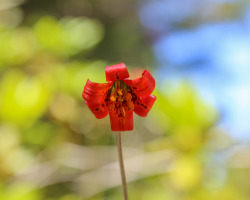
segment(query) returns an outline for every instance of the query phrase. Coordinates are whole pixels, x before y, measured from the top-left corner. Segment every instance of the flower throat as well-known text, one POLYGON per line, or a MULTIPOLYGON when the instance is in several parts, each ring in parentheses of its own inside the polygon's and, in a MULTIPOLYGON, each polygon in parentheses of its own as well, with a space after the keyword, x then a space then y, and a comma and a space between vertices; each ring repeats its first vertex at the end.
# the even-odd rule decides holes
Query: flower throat
POLYGON ((133 111, 134 109, 134 103, 136 99, 136 95, 133 93, 131 88, 121 80, 118 80, 117 82, 116 80, 109 90, 108 93, 106 101, 108 101, 109 106, 109 110, 111 113, 115 113, 119 116, 117 117, 125 117, 126 115, 126 111, 130 110, 133 111))

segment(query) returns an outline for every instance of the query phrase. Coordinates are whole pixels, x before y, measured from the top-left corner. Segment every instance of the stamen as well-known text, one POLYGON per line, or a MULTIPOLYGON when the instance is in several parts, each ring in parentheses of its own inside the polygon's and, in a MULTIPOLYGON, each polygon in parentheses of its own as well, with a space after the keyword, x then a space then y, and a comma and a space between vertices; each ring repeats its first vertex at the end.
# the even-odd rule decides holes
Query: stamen
POLYGON ((131 101, 127 102, 127 103, 129 110, 134 110, 134 103, 131 101))
POLYGON ((115 81, 113 85, 110 90, 109 96, 107 101, 109 101, 109 111, 117 114, 118 117, 124 118, 126 115, 126 111, 130 110, 134 110, 134 104, 135 98, 134 100, 133 95, 134 95, 130 87, 127 85, 122 81, 115 81))
POLYGON ((115 104, 113 102, 110 106, 110 112, 114 111, 115 109, 115 104))
POLYGON ((121 97, 123 94, 123 93, 119 88, 117 92, 121 97))
POLYGON ((132 97, 131 93, 127 92, 126 91, 125 98, 127 101, 131 101, 132 97))
POLYGON ((122 115, 124 118, 126 114, 125 109, 122 105, 120 108, 120 110, 122 115))
POLYGON ((111 101, 114 102, 116 101, 116 95, 111 93, 110 98, 111 101))
POLYGON ((117 83, 118 85, 117 81, 114 82, 115 92, 117 89, 117 83))
POLYGON ((119 95, 118 100, 119 102, 123 102, 124 101, 122 97, 120 96, 119 95))

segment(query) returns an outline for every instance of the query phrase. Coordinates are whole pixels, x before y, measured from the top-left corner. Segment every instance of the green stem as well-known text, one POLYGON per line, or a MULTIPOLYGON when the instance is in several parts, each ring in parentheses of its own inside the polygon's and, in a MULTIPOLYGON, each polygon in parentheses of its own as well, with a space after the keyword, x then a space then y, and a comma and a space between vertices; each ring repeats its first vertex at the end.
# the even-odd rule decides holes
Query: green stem
POLYGON ((125 172, 123 159, 122 148, 121 136, 121 132, 117 132, 116 137, 117 141, 118 153, 119 158, 120 170, 121 175, 122 183, 123 192, 124 200, 128 200, 127 185, 126 181, 126 177, 125 172))

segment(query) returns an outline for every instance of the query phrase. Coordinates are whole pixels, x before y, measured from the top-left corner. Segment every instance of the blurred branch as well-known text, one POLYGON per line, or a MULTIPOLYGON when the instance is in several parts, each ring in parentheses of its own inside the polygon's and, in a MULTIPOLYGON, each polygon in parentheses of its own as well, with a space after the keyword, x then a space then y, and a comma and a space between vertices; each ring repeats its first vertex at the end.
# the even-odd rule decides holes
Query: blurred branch
MULTIPOLYGON (((125 159, 124 161, 126 166, 127 178, 128 183, 134 181, 145 178, 146 177, 155 175, 159 174, 163 174, 169 171, 171 165, 171 161, 173 157, 173 152, 168 150, 163 150, 165 151, 160 151, 152 153, 145 153, 131 157, 125 159)), ((118 163, 114 162, 106 165, 100 168, 84 174, 77 180, 75 185, 78 191, 82 197, 87 198, 94 195, 104 191, 115 187, 120 185, 120 181, 118 163)))
MULTIPOLYGON (((41 163, 27 170, 15 178, 15 181, 27 181, 40 187, 45 187, 56 183, 72 181, 74 182, 74 188, 83 198, 87 198, 104 191, 120 185, 119 166, 117 162, 112 160, 116 160, 116 156, 111 156, 116 154, 116 146, 92 147, 84 147, 72 144, 64 144, 59 151, 58 157, 56 162, 51 162, 41 163), (61 173, 60 172, 62 167, 69 167, 72 169, 70 173, 66 173, 65 170, 61 173)), ((166 150, 150 153, 146 153, 140 150, 131 148, 124 147, 124 161, 126 166, 127 176, 127 181, 130 182, 145 178, 145 177, 168 172, 170 168, 171 161, 174 155, 172 151, 166 150)))
POLYGON ((25 1, 19 0, 21 1, 6 0, 7 1, 4 0, 2 1, 0 1, 0 10, 5 10, 18 6, 24 2, 25 1))

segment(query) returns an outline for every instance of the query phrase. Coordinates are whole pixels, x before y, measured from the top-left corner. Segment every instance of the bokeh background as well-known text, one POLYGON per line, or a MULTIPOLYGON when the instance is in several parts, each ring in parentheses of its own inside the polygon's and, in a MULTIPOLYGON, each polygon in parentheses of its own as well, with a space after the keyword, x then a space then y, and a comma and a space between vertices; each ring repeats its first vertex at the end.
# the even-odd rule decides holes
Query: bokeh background
POLYGON ((147 68, 153 73, 157 83, 154 93, 158 99, 146 119, 135 116, 134 122, 135 126, 134 131, 123 133, 123 145, 130 200, 209 200, 213 199, 226 200, 250 200, 250 194, 250 78, 250 4, 248 0, 126 0, 0 0, 0 200, 101 200, 122 199, 122 191, 116 151, 115 134, 110 131, 109 117, 98 121, 85 105, 81 95, 87 78, 95 82, 105 82, 104 66, 125 62, 133 78, 147 68))

